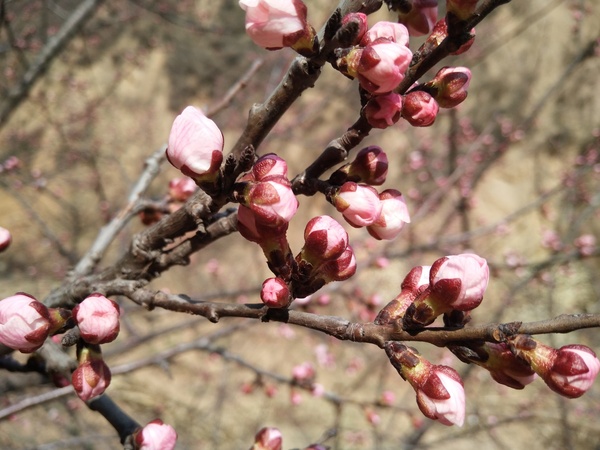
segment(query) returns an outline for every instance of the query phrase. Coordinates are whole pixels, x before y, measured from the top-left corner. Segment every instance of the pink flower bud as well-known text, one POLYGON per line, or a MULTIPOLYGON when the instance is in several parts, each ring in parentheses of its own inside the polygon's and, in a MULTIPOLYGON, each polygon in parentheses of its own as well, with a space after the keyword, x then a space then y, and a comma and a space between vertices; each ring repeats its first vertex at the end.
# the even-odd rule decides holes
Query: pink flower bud
MULTIPOLYGON (((429 48, 434 48, 441 44, 441 42, 448 36, 447 29, 447 25, 446 18, 441 18, 435 25, 429 37, 424 45, 429 48)), ((476 31, 473 27, 470 32, 471 37, 468 41, 463 44, 455 51, 451 52, 452 55, 459 55, 468 51, 474 42, 476 31)))
POLYGON ((260 297, 264 304, 271 308, 285 308, 291 303, 291 297, 289 289, 285 281, 280 278, 268 278, 263 282, 260 297))
POLYGON ((467 90, 469 86, 471 78, 471 73, 469 69, 465 67, 444 67, 439 70, 434 79, 424 85, 425 88, 429 89, 440 107, 445 108, 452 108, 463 102, 468 94, 467 90))
POLYGON ((417 398, 417 403, 422 413, 427 417, 448 426, 453 425, 462 426, 465 418, 465 396, 463 384, 457 372, 450 367, 439 365, 433 365, 415 351, 398 342, 391 341, 385 344, 385 349, 390 361, 404 379, 408 381, 415 390, 417 398))
POLYGON ((75 391, 82 401, 87 401, 103 394, 106 389, 110 384, 111 380, 111 375, 110 370, 102 358, 99 348, 95 351, 86 347, 83 348, 79 357, 79 365, 72 374, 71 381, 75 391))
POLYGON ((274 176, 267 181, 253 183, 249 183, 246 191, 244 195, 244 199, 247 207, 251 209, 255 215, 257 222, 274 227, 278 227, 289 222, 297 211, 298 205, 298 201, 291 188, 291 184, 286 178, 274 176))
POLYGON ((489 269, 486 260, 474 254, 461 254, 439 258, 432 266, 430 276, 431 295, 438 298, 453 309, 463 311, 468 311, 477 307, 481 302, 489 281, 489 269))
POLYGON ((0 252, 2 252, 8 248, 12 240, 12 237, 10 231, 2 227, 0 227, 0 252))
POLYGON ((119 306, 113 301, 97 293, 89 296, 73 309, 73 317, 77 323, 79 329, 83 340, 91 344, 102 344, 110 342, 117 338, 120 328, 119 320, 120 312, 119 306))
POLYGON ((408 12, 401 11, 398 16, 398 21, 406 26, 410 35, 413 36, 418 36, 428 34, 430 32, 437 20, 438 8, 438 0, 412 0, 412 7, 408 12))
POLYGON ((352 249, 349 245, 340 256, 334 260, 329 261, 322 265, 319 270, 323 275, 324 279, 327 283, 333 281, 343 281, 353 276, 356 271, 356 259, 352 249))
POLYGON ((455 15, 459 20, 465 20, 469 18, 474 12, 477 6, 478 0, 446 0, 446 7, 447 13, 455 15))
POLYGON ((563 396, 570 398, 577 398, 583 395, 593 384, 600 370, 600 362, 593 351, 589 347, 581 345, 566 345, 557 350, 541 343, 526 335, 518 335, 510 341, 511 348, 516 355, 529 363, 534 371, 539 375, 552 390, 563 396))
POLYGON ((290 47, 306 35, 307 23, 307 10, 305 4, 300 0, 239 0, 239 6, 246 11, 246 31, 250 38, 258 45, 269 50, 274 50, 286 47, 290 47))
POLYGON ((379 218, 372 224, 367 227, 369 234, 379 240, 392 240, 396 238, 406 223, 410 223, 410 218, 407 206, 401 193, 394 189, 388 189, 379 194, 379 197, 382 205, 382 209, 379 218))
POLYGON ((315 265, 322 263, 320 262, 338 258, 348 246, 348 235, 345 229, 334 219, 329 216, 325 215, 313 218, 307 224, 304 233, 305 244, 302 253, 302 257, 315 265))
POLYGON ((396 123, 400 118, 402 110, 402 96, 392 92, 387 94, 376 96, 370 99, 364 107, 364 114, 369 124, 375 128, 384 129, 396 123))
POLYGON ((352 21, 358 25, 358 29, 354 41, 351 43, 354 45, 358 44, 363 38, 367 30, 368 26, 367 19, 367 15, 363 13, 356 12, 352 12, 342 17, 342 26, 346 25, 352 21))
POLYGON ((135 434, 134 442, 137 450, 173 450, 175 447, 177 439, 177 434, 173 427, 164 423, 159 419, 155 419, 142 428, 138 430, 135 434))
POLYGON ((356 71, 361 87, 373 94, 382 94, 392 91, 404 79, 405 73, 412 59, 412 52, 403 44, 393 42, 385 38, 379 38, 363 48, 356 71))
POLYGON ((178 202, 184 202, 196 192, 197 186, 195 182, 191 178, 187 177, 182 177, 170 180, 169 185, 169 195, 172 200, 178 202))
POLYGON ((41 347, 49 334, 51 325, 50 320, 50 314, 48 308, 34 298, 25 293, 18 293, 0 301, 0 342, 6 346, 24 353, 29 353, 33 352, 41 347))
POLYGON ((401 285, 401 292, 379 312, 374 321, 377 324, 388 324, 402 318, 409 307, 414 301, 420 293, 424 291, 429 285, 429 280, 430 266, 416 266, 406 276, 401 285))
POLYGON ((439 106, 435 99, 428 93, 423 91, 414 91, 405 95, 404 98, 402 110, 402 117, 409 122, 412 126, 421 127, 426 127, 433 124, 437 116, 439 110, 439 106))
POLYGON ((253 446, 250 450, 282 450, 282 434, 277 428, 265 427, 258 432, 255 437, 255 442, 253 446))
POLYGON ((198 180, 212 180, 216 175, 223 159, 223 135, 215 123, 204 115, 202 111, 192 106, 187 106, 174 122, 169 137, 166 155, 170 163, 178 169, 185 175, 198 180))
POLYGON ((272 153, 261 156, 254 164, 252 170, 252 175, 256 181, 264 181, 270 177, 282 177, 287 178, 287 173, 288 169, 285 160, 273 153, 272 153))
POLYGON ((374 223, 381 213, 382 207, 377 191, 370 186, 358 184, 354 182, 346 182, 332 198, 333 205, 344 217, 348 223, 355 227, 361 227, 370 225, 374 223))
POLYGON ((394 22, 380 21, 368 30, 360 43, 363 48, 380 38, 385 38, 398 44, 408 46, 409 42, 409 33, 407 29, 403 24, 394 22))
POLYGON ((238 230, 243 237, 249 241, 258 243, 260 245, 270 240, 284 236, 288 227, 288 223, 284 223, 277 227, 272 227, 257 220, 256 214, 248 207, 241 205, 238 207, 237 226, 238 230))

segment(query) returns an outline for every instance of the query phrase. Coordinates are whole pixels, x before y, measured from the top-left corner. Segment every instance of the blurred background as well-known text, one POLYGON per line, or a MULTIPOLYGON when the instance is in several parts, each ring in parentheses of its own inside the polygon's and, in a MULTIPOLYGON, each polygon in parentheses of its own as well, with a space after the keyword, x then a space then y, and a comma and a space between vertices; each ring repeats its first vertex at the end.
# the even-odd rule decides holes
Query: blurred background
MULTIPOLYGON (((377 242, 364 231, 347 228, 360 265, 356 276, 346 282, 327 287, 294 308, 367 322, 398 293, 402 279, 414 265, 428 265, 443 255, 471 251, 487 258, 493 273, 483 304, 473 313, 473 322, 542 320, 566 313, 599 312, 600 101, 599 4, 592 0, 516 0, 492 13, 478 28, 475 43, 468 53, 447 59, 441 65, 468 66, 473 75, 467 100, 455 110, 443 110, 432 127, 419 130, 402 121, 387 130, 374 130, 363 145, 381 145, 391 162, 385 188, 399 188, 407 199, 412 220, 395 242, 377 242)), ((224 110, 212 117, 224 132, 226 152, 236 141, 253 103, 261 102, 278 83, 294 56, 291 50, 268 52, 257 47, 245 36, 243 11, 233 1, 93 1, 1 0, 0 21, 0 225, 13 233, 12 247, 0 255, 0 297, 23 291, 43 300, 87 250, 101 227, 126 204, 127 194, 143 170, 145 160, 165 143, 174 117, 188 104, 210 109, 258 59, 263 64, 224 110), (77 23, 44 67, 37 64, 72 22, 77 23)), ((117 299, 124 310, 120 338, 102 348, 114 378, 107 393, 141 424, 158 417, 178 430, 180 449, 230 449, 251 447, 255 431, 266 425, 281 429, 285 448, 301 448, 318 441, 337 449, 460 448, 599 449, 597 417, 600 412, 600 384, 576 401, 556 396, 539 380, 518 392, 495 383, 484 370, 464 366, 445 349, 414 345, 434 363, 451 365, 464 375, 468 415, 463 428, 448 428, 422 417, 411 389, 396 373, 381 348, 339 341, 300 327, 228 318, 217 323, 165 311, 146 311, 126 299, 117 299), (292 368, 311 363, 316 373, 312 390, 293 385, 292 368)), ((288 161, 291 179, 357 119, 359 106, 357 85, 327 66, 315 88, 302 95, 259 148, 259 153, 275 152, 288 161)), ((176 267, 151 284, 155 288, 212 301, 257 303, 260 284, 269 274, 260 248, 234 233, 197 254, 189 267, 176 267)), ((0 421, 0 447, 8 449, 119 448, 115 431, 72 394, 40 404, 0 421)), ((41 375, 0 373, 0 404, 2 408, 55 389, 41 375)), ((300 251, 306 220, 323 213, 342 218, 322 197, 301 198, 298 217, 291 223, 288 235, 293 251, 300 251)), ((599 331, 592 329, 564 335, 545 335, 539 339, 552 347, 577 342, 600 350, 599 331)), ((99 268, 114 262, 144 223, 134 219, 114 242, 99 268)), ((166 163, 146 194, 149 199, 162 200, 177 171, 166 163)), ((311 24, 319 29, 337 3, 306 0, 311 24)), ((384 8, 369 18, 371 23, 395 18, 384 8)), ((410 48, 416 51, 423 38, 414 38, 410 48)))

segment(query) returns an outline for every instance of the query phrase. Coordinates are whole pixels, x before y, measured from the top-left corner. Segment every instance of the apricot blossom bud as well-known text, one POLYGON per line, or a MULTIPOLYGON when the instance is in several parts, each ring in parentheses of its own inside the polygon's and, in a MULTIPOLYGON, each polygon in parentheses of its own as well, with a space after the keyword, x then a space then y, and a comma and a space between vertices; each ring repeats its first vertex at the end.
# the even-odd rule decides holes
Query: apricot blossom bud
POLYGON ((358 44, 363 38, 368 28, 367 15, 363 13, 357 12, 352 12, 342 17, 342 26, 346 25, 352 22, 357 23, 357 31, 352 43, 350 44, 354 45, 358 44))
POLYGON ((174 428, 168 424, 164 424, 162 420, 158 419, 154 419, 142 428, 137 430, 134 435, 134 441, 136 450, 173 450, 175 447, 177 439, 177 434, 174 428))
POLYGON ((438 8, 438 0, 411 0, 412 7, 407 11, 399 11, 398 17, 398 21, 406 26, 410 35, 413 36, 418 36, 428 34, 430 32, 437 20, 438 8))
MULTIPOLYGON (((432 32, 428 37, 424 45, 429 48, 434 48, 440 45, 443 40, 448 36, 447 23, 445 16, 437 22, 433 28, 432 32)), ((469 34, 470 38, 465 42, 456 50, 449 54, 455 55, 459 55, 468 51, 474 42, 476 34, 475 28, 472 28, 469 34)))
POLYGON ((51 328, 50 313, 47 307, 29 295, 24 293, 18 293, 0 301, 0 342, 6 346, 24 353, 29 353, 33 352, 41 347, 48 336, 51 328))
POLYGON ((382 207, 377 191, 370 186, 358 184, 354 182, 346 182, 341 187, 336 194, 332 195, 332 202, 335 207, 344 217, 348 223, 355 227, 361 227, 370 225, 374 223, 381 213, 382 207))
POLYGON ((393 42, 407 46, 409 43, 409 33, 406 27, 402 23, 384 21, 380 21, 373 25, 365 34, 360 43, 361 47, 365 47, 379 38, 385 38, 393 42))
POLYGON ((468 94, 467 90, 469 86, 471 78, 471 73, 469 69, 465 67, 444 67, 439 70, 434 79, 424 84, 424 86, 434 97, 440 107, 445 108, 452 108, 463 102, 466 98, 468 94))
POLYGON ((288 223, 284 223, 279 226, 273 227, 263 223, 257 219, 256 214, 248 207, 241 205, 238 207, 237 224, 238 230, 243 237, 249 241, 261 244, 278 237, 285 235, 288 227, 288 223))
POLYGON ((187 106, 175 120, 170 132, 166 154, 169 162, 183 173, 197 181, 210 181, 215 179, 223 159, 223 147, 224 143, 222 133, 215 123, 200 110, 192 106, 187 106))
POLYGON ((367 103, 364 108, 364 114, 367 120, 372 127, 380 129, 384 129, 394 124, 400 119, 402 111, 402 96, 391 91, 390 93, 373 97, 367 103))
POLYGON ((1 227, 0 228, 0 252, 2 252, 8 248, 12 240, 12 236, 9 230, 5 228, 1 227))
POLYGON ((78 366, 72 374, 71 381, 76 393, 82 401, 87 401, 98 396, 102 395, 111 382, 111 374, 110 370, 104 361, 101 354, 100 347, 96 345, 89 345, 80 349, 78 358, 79 362, 78 366))
POLYGON ((408 308, 414 301, 420 293, 424 291, 429 285, 429 280, 430 266, 416 266, 410 271, 404 279, 401 285, 401 292, 379 312, 374 321, 377 324, 388 324, 402 318, 408 308))
POLYGON ((553 391, 568 398, 577 398, 583 395, 593 384, 600 370, 600 362, 593 350, 583 345, 566 345, 557 350, 538 342, 528 335, 518 335, 509 341, 512 350, 519 357, 525 360, 553 391))
POLYGON ((410 383, 416 393, 417 403, 422 413, 427 417, 449 426, 453 425, 462 426, 465 418, 465 394, 462 380, 456 371, 450 367, 439 365, 434 365, 421 356, 417 351, 395 341, 385 343, 385 351, 392 364, 403 378, 410 383))
POLYGON ((264 427, 256 434, 255 438, 255 442, 250 450, 282 450, 282 435, 280 431, 276 428, 268 427, 264 427))
POLYGON ((246 11, 245 26, 247 34, 258 45, 269 50, 276 50, 285 47, 291 47, 302 39, 311 39, 310 27, 307 22, 307 8, 301 0, 239 0, 239 6, 246 11))
POLYGON ((176 202, 184 202, 196 192, 197 186, 195 182, 191 178, 187 177, 181 177, 170 180, 169 185, 169 195, 170 199, 176 202))
POLYGON ((305 243, 302 252, 302 258, 316 265, 328 260, 336 259, 342 254, 348 245, 348 235, 345 229, 334 219, 326 215, 312 218, 307 224, 304 233, 304 237, 305 243))
POLYGON ((356 259, 351 246, 348 246, 340 256, 333 260, 329 261, 322 265, 319 271, 323 276, 326 283, 333 281, 343 281, 353 276, 356 271, 356 259))
POLYGON ((268 181, 254 182, 247 183, 242 196, 243 204, 252 210, 258 222, 274 227, 278 227, 289 222, 297 211, 298 205, 298 201, 291 188, 291 183, 283 176, 268 177, 268 181))
POLYGON ((391 92, 404 79, 405 73, 412 59, 412 52, 405 45, 394 42, 386 38, 378 38, 363 48, 351 51, 347 58, 348 62, 347 72, 350 76, 357 77, 362 88, 373 94, 381 94, 391 92))
POLYGON ((120 309, 116 302, 107 298, 100 294, 96 293, 89 296, 73 309, 73 317, 77 323, 82 339, 91 344, 102 344, 112 342, 118 335, 120 328, 119 318, 120 314, 120 309))
POLYGON ((252 170, 252 175, 255 181, 265 181, 269 177, 287 177, 287 170, 288 172, 287 164, 284 159, 273 153, 262 155, 254 164, 252 170))
POLYGON ((260 297, 264 304, 271 308, 286 308, 291 302, 291 297, 289 289, 285 281, 280 278, 268 278, 263 282, 260 297))
POLYGON ((439 106, 435 99, 427 92, 418 90, 410 92, 404 96, 402 111, 402 117, 413 126, 420 127, 426 127, 433 124, 437 116, 439 110, 439 106))
POLYGON ((388 189, 378 194, 382 208, 380 215, 375 222, 367 227, 369 234, 379 240, 392 240, 397 237, 406 223, 410 223, 410 218, 407 206, 401 193, 394 189, 388 189))
POLYGON ((360 182, 374 186, 384 184, 388 171, 388 159, 386 154, 379 146, 373 145, 362 149, 358 152, 355 158, 351 163, 344 166, 338 172, 345 173, 345 178, 349 181, 360 182))

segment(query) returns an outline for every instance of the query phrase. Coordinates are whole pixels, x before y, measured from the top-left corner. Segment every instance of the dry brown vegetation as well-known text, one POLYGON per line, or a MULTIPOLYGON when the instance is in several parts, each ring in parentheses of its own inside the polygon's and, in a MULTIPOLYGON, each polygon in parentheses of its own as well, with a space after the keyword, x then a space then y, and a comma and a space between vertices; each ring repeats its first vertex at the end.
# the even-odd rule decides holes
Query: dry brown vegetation
MULTIPOLYGON (((492 14, 477 30, 476 45, 466 54, 448 59, 445 65, 465 65, 474 72, 467 101, 455 111, 445 111, 430 129, 414 129, 400 124, 383 132, 374 131, 364 143, 381 145, 392 161, 386 187, 395 187, 409 195, 413 222, 394 243, 375 242, 362 230, 349 230, 359 261, 359 272, 351 281, 323 290, 332 297, 328 306, 310 306, 317 312, 362 321, 367 301, 377 294, 383 303, 396 296, 401 279, 413 265, 428 264, 441 256, 470 249, 487 258, 494 273, 483 305, 474 314, 473 322, 546 319, 564 313, 599 312, 598 257, 580 258, 572 242, 584 233, 599 237, 599 158, 589 158, 591 148, 600 153, 600 57, 583 51, 599 38, 600 6, 594 1, 514 1, 492 14), (462 181, 474 184, 472 196, 464 200, 455 186, 442 189, 435 182, 458 170, 462 181), (556 230, 565 247, 557 252, 540 245, 545 230, 556 230), (524 128, 522 138, 503 144, 502 123, 524 128), (420 155, 427 163, 422 170, 409 170, 410 161, 420 155), (479 178, 474 178, 480 160, 492 162, 479 178), (382 255, 391 263, 383 270, 374 263, 382 255), (449 156, 448 147, 455 140, 459 158, 449 156), (576 155, 589 156, 584 164, 574 165, 576 155)), ((218 324, 162 310, 146 311, 124 299, 118 299, 125 310, 120 338, 103 349, 115 376, 107 393, 142 424, 159 416, 179 431, 179 449, 229 449, 250 447, 254 433, 265 424, 282 429, 285 448, 303 447, 317 440, 338 449, 461 448, 597 449, 600 445, 597 416, 600 411, 600 384, 579 400, 565 400, 551 393, 540 380, 518 392, 494 383, 485 371, 461 365, 447 350, 418 345, 432 362, 449 364, 466 375, 467 419, 463 429, 447 428, 420 416, 411 387, 402 381, 379 348, 337 340, 297 326, 227 318, 218 324), (302 390, 303 401, 295 407, 290 400, 291 367, 305 361, 313 362, 327 394, 319 399, 302 390), (196 348, 128 372, 128 365, 194 341, 196 348), (314 354, 318 345, 330 352, 335 361, 322 367, 314 354), (397 395, 391 408, 377 403, 386 389, 397 395), (368 412, 377 412, 381 421, 373 426, 367 419, 368 412)), ((0 162, 15 154, 23 161, 17 172, 0 173, 0 225, 14 231, 12 248, 0 256, 1 297, 24 291, 43 299, 82 255, 108 217, 118 211, 147 158, 165 142, 174 116, 186 105, 213 105, 258 57, 265 61, 246 88, 214 120, 225 131, 226 147, 236 141, 251 104, 262 101, 279 80, 293 57, 292 51, 267 52, 255 47, 243 32, 243 14, 235 2, 168 2, 170 14, 156 14, 154 2, 106 2, 61 54, 0 131, 0 162)), ((357 118, 357 86, 328 67, 316 87, 304 94, 263 143, 259 152, 276 152, 288 161, 291 175, 298 172, 357 118)), ((192 264, 165 272, 152 286, 200 299, 258 302, 258 287, 269 273, 259 248, 234 233, 195 255, 192 264), (206 269, 215 257, 220 262, 216 274, 206 269)), ((13 415, 0 422, 0 448, 119 448, 116 433, 72 394, 13 415)), ((2 408, 54 388, 40 376, 2 373, 0 383, 2 408)), ((302 197, 299 218, 289 226, 291 247, 300 250, 305 219, 324 212, 337 214, 323 199, 302 197)), ((540 338, 550 345, 581 343, 600 351, 600 338, 596 329, 540 338)), ((121 233, 100 265, 110 265, 142 225, 135 220, 121 233)), ((166 164, 146 196, 161 199, 176 170, 166 164)), ((309 19, 318 28, 332 6, 308 0, 309 19)), ((32 15, 21 20, 38 21, 40 11, 5 1, 7 9, 32 15)), ((13 51, 0 54, 0 71, 15 64, 13 51)), ((390 17, 382 9, 372 19, 390 17)), ((67 10, 77 2, 61 2, 67 10)))

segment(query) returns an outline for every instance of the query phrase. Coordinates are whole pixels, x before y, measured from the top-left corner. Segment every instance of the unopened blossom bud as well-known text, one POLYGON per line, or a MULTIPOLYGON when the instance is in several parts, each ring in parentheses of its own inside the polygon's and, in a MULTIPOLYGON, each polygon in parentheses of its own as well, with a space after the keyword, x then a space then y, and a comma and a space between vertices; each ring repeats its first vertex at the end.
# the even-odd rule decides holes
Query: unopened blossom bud
POLYGON ((268 176, 268 181, 252 182, 246 183, 240 198, 244 205, 251 209, 255 216, 257 221, 265 225, 273 227, 279 227, 290 222, 297 210, 299 203, 291 188, 291 183, 284 176, 268 176))
MULTIPOLYGON (((444 17, 436 23, 431 33, 424 44, 423 44, 426 49, 433 49, 440 45, 444 39, 448 36, 448 30, 446 18, 444 17)), ((464 43, 454 51, 451 52, 452 55, 459 55, 468 51, 474 42, 476 34, 475 28, 472 28, 464 43)))
POLYGON ((192 106, 187 106, 174 122, 168 140, 168 146, 166 154, 169 162, 184 174, 198 181, 213 181, 216 177, 223 159, 223 147, 224 143, 222 133, 215 123, 200 110, 192 106))
POLYGON ((173 450, 175 447, 177 439, 177 434, 174 428, 168 424, 164 424, 162 420, 158 419, 154 419, 142 428, 137 430, 134 435, 135 450, 173 450))
POLYGON ((283 177, 287 178, 287 173, 288 171, 287 164, 284 159, 273 153, 272 153, 261 156, 255 163, 252 168, 252 175, 255 181, 263 181, 269 178, 266 177, 283 177))
POLYGON ((439 70, 434 79, 424 84, 424 88, 430 92, 437 102, 440 107, 445 108, 452 108, 458 105, 464 101, 468 94, 467 90, 471 79, 471 73, 469 69, 465 67, 444 67, 439 70))
POLYGON ((361 227, 370 225, 374 223, 381 213, 382 207, 377 191, 370 186, 354 183, 356 182, 346 182, 341 187, 336 194, 332 195, 332 202, 335 207, 344 217, 348 223, 355 227, 361 227))
POLYGON ((119 318, 120 314, 120 309, 117 303, 107 298, 100 294, 96 293, 89 296, 73 309, 73 317, 77 323, 82 339, 91 344, 102 344, 112 342, 118 335, 120 328, 119 318))
POLYGON ((409 328, 429 325, 440 315, 454 310, 463 311, 469 311, 477 307, 481 302, 489 280, 489 270, 486 260, 474 254, 461 254, 440 258, 432 265, 430 273, 430 286, 417 297, 404 316, 404 325, 409 328))
POLYGON ((250 450, 282 450, 282 435, 280 431, 276 428, 270 427, 263 427, 256 435, 254 444, 250 450))
POLYGON ((29 353, 33 352, 41 347, 48 336, 51 328, 50 313, 47 307, 28 294, 18 293, 0 301, 0 342, 6 346, 24 353, 29 353))
POLYGON ((448 14, 452 14, 460 20, 465 20, 469 18, 474 12, 477 6, 478 0, 446 0, 446 9, 448 14))
POLYGON ((355 45, 359 43, 363 38, 368 28, 367 19, 367 15, 363 13, 357 12, 352 12, 342 17, 342 26, 348 25, 350 23, 356 23, 357 27, 357 31, 354 37, 353 42, 350 42, 351 45, 355 45))
POLYGON ((12 236, 9 230, 6 229, 2 227, 0 227, 0 252, 2 252, 8 248, 12 240, 12 236))
POLYGON ((509 341, 512 351, 519 357, 525 360, 552 390, 563 396, 570 398, 577 398, 583 395, 593 384, 600 370, 600 362, 593 350, 586 346, 580 345, 566 345, 557 350, 538 342, 528 335, 518 335, 509 341))
POLYGON ((438 0, 410 0, 406 2, 412 5, 411 9, 399 11, 398 17, 398 21, 406 26, 410 35, 413 36, 428 35, 437 20, 438 8, 438 0))
POLYGON ((391 92, 404 79, 405 73, 412 59, 412 52, 403 44, 396 43, 386 38, 379 38, 363 48, 357 49, 350 52, 347 57, 347 66, 346 71, 350 76, 357 77, 362 88, 373 94, 381 94, 391 92))
POLYGON ((301 257, 314 265, 318 265, 325 261, 338 258, 344 251, 348 245, 348 235, 345 229, 334 219, 326 215, 312 218, 307 224, 304 233, 304 237, 305 243, 301 255, 301 257))
POLYGON ((424 127, 431 126, 434 122, 437 116, 439 110, 439 106, 435 99, 427 92, 418 90, 410 92, 404 96, 402 111, 402 117, 413 126, 420 127, 424 127))
POLYGON ((288 223, 284 223, 279 226, 273 227, 258 220, 256 214, 248 207, 242 205, 238 206, 237 225, 238 230, 243 237, 248 240, 260 244, 278 237, 284 236, 288 228, 288 223))
POLYGON ((375 24, 368 30, 360 43, 361 47, 365 47, 379 38, 385 38, 393 42, 407 46, 409 42, 409 33, 406 27, 402 23, 384 21, 380 21, 375 24))
POLYGON ((473 363, 489 371, 491 376, 497 383, 505 385, 514 389, 522 389, 527 385, 534 381, 537 376, 529 364, 522 359, 517 357, 510 349, 509 345, 505 343, 482 342, 463 345, 453 345, 448 347, 458 358, 467 363, 473 363))
POLYGON ((111 382, 111 374, 110 370, 104 361, 101 354, 100 347, 96 345, 89 345, 80 349, 78 359, 79 365, 72 374, 71 381, 76 393, 83 401, 87 401, 100 395, 102 395, 111 382))
POLYGON ((380 129, 384 129, 394 124, 400 119, 402 111, 402 96, 391 91, 390 93, 376 96, 371 98, 364 107, 364 115, 371 126, 380 129))
POLYGON ((382 205, 382 210, 377 220, 372 224, 367 227, 369 234, 379 240, 392 240, 397 237, 406 223, 410 223, 410 218, 407 206, 401 193, 394 189, 387 189, 379 194, 380 201, 382 205))
POLYGON ((406 276, 401 285, 401 292, 380 311, 374 321, 377 324, 388 324, 402 318, 408 308, 414 301, 420 293, 424 291, 429 285, 429 280, 430 266, 415 266, 406 276))
POLYGON ((291 297, 289 289, 285 281, 280 278, 268 278, 263 282, 260 297, 264 304, 271 308, 286 308, 291 302, 291 297))
POLYGON ((191 178, 187 177, 181 177, 170 180, 169 185, 169 196, 171 200, 178 202, 184 202, 196 192, 197 186, 195 182, 191 178))
POLYGON ((342 254, 337 258, 327 262, 320 267, 319 271, 322 275, 324 280, 328 283, 332 281, 343 281, 353 276, 356 272, 356 259, 352 249, 349 245, 342 254))
POLYGON ((385 344, 385 351, 392 364, 403 378, 410 383, 416 393, 418 406, 422 413, 427 417, 448 426, 453 425, 462 426, 465 418, 465 395, 462 380, 456 371, 450 367, 439 365, 434 365, 421 356, 416 350, 410 348, 399 342, 391 341, 385 344))
POLYGON ((355 158, 351 163, 347 164, 335 172, 330 179, 330 183, 341 184, 346 181, 361 182, 373 186, 384 184, 388 171, 388 159, 386 154, 379 146, 373 145, 362 149, 358 152, 355 158))
MULTIPOLYGON (((285 47, 293 47, 300 41, 312 41, 312 30, 307 22, 307 8, 301 0, 239 0, 239 6, 246 11, 245 25, 247 34, 258 45, 269 50, 276 50, 285 47)), ((309 47, 313 43, 307 43, 309 47)))

